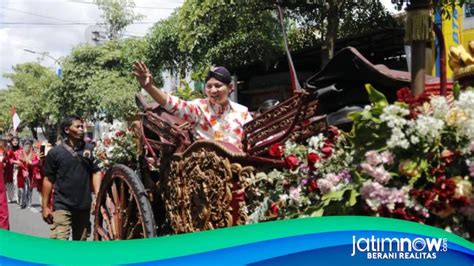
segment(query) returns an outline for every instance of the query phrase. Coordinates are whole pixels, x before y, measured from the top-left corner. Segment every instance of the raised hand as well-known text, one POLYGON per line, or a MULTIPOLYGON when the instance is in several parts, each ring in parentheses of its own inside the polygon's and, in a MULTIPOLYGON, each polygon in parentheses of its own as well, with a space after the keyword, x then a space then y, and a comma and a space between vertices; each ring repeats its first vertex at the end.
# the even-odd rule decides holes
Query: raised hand
POLYGON ((133 74, 137 79, 137 80, 143 88, 147 89, 154 85, 153 78, 152 74, 151 73, 145 64, 141 61, 140 62, 136 62, 133 66, 134 70, 133 74))

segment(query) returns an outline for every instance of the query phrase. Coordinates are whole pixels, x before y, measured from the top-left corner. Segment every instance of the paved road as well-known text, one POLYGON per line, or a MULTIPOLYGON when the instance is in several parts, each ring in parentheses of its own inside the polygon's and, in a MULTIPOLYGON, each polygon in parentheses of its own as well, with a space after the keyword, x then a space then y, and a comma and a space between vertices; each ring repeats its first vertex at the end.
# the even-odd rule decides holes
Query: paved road
POLYGON ((48 238, 49 236, 49 226, 45 223, 43 221, 41 217, 41 209, 38 194, 35 189, 33 194, 32 209, 21 209, 16 203, 12 203, 8 204, 9 209, 9 213, 10 229, 11 231, 34 236, 48 238))
MULTIPOLYGON (((45 238, 49 238, 49 226, 42 220, 41 213, 41 209, 39 199, 39 195, 35 189, 33 195, 32 208, 28 209, 29 208, 22 209, 15 203, 8 203, 9 210, 9 214, 10 230, 16 232, 33 236, 45 238)), ((94 219, 91 216, 91 225, 94 219)), ((92 239, 91 235, 88 240, 92 239)))

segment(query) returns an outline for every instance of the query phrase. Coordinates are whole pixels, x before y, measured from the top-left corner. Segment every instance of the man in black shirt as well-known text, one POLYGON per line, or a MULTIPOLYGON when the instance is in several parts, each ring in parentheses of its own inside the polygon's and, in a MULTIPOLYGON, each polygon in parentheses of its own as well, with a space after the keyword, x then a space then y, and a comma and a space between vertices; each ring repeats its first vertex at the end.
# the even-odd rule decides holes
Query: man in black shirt
POLYGON ((63 119, 60 125, 62 134, 65 138, 62 144, 58 145, 48 152, 45 162, 44 169, 45 177, 43 182, 42 199, 42 211, 43 219, 49 224, 51 224, 51 238, 68 240, 72 228, 72 240, 87 240, 87 233, 90 229, 90 212, 92 203, 91 178, 92 180, 92 186, 95 192, 99 190, 101 179, 100 169, 97 162, 93 156, 93 145, 84 143, 84 128, 82 119, 77 116, 70 116, 63 119), (49 200, 53 190, 53 206, 50 206, 49 200))

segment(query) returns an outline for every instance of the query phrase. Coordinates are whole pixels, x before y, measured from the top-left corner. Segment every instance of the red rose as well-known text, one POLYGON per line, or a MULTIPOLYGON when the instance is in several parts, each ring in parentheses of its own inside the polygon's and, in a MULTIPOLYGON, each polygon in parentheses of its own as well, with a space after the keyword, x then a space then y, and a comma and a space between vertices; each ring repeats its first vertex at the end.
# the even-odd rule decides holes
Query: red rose
POLYGON ((456 208, 460 208, 465 206, 469 206, 470 204, 469 198, 468 198, 464 196, 459 196, 461 197, 454 197, 451 201, 451 206, 452 206, 456 208))
POLYGON ((399 89, 396 93, 397 97, 397 101, 401 102, 410 103, 413 101, 413 98, 411 90, 409 88, 405 87, 406 88, 399 89))
POLYGON ((105 138, 103 142, 104 145, 107 146, 111 145, 112 143, 111 139, 107 138, 105 138))
POLYGON ((317 184, 316 179, 315 181, 314 179, 310 181, 309 184, 309 190, 312 192, 316 191, 318 187, 317 184))
POLYGON ((321 152, 322 152, 324 156, 322 157, 325 159, 329 158, 332 154, 332 151, 333 153, 332 147, 328 146, 327 147, 323 147, 321 150, 321 152))
POLYGON ((125 132, 120 130, 116 132, 115 135, 117 137, 121 137, 125 135, 125 132))
POLYGON ((279 158, 283 156, 284 150, 283 152, 283 147, 278 143, 274 143, 276 144, 272 144, 269 149, 269 154, 270 156, 279 158))
POLYGON ((320 161, 321 158, 320 157, 318 154, 312 152, 308 154, 307 158, 308 164, 310 168, 310 169, 314 170, 314 164, 320 161))
POLYGON ((271 205, 270 210, 273 215, 277 216, 279 211, 279 208, 278 203, 277 205, 274 201, 271 205))
POLYGON ((299 162, 298 158, 294 155, 291 155, 287 157, 286 156, 285 161, 286 165, 289 169, 294 170, 298 167, 299 163, 299 162))
POLYGON ((339 131, 336 127, 332 127, 332 126, 328 128, 327 133, 327 137, 332 140, 338 136, 339 136, 339 131))

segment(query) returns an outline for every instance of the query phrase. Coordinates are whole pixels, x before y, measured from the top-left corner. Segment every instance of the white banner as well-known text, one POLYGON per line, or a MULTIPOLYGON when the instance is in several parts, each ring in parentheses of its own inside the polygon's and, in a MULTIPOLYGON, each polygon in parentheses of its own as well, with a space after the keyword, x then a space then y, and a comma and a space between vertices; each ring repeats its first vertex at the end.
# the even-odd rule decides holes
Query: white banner
POLYGON ((19 125, 21 121, 20 118, 16 112, 13 115, 13 119, 12 117, 13 123, 13 128, 15 132, 16 130, 19 125))

